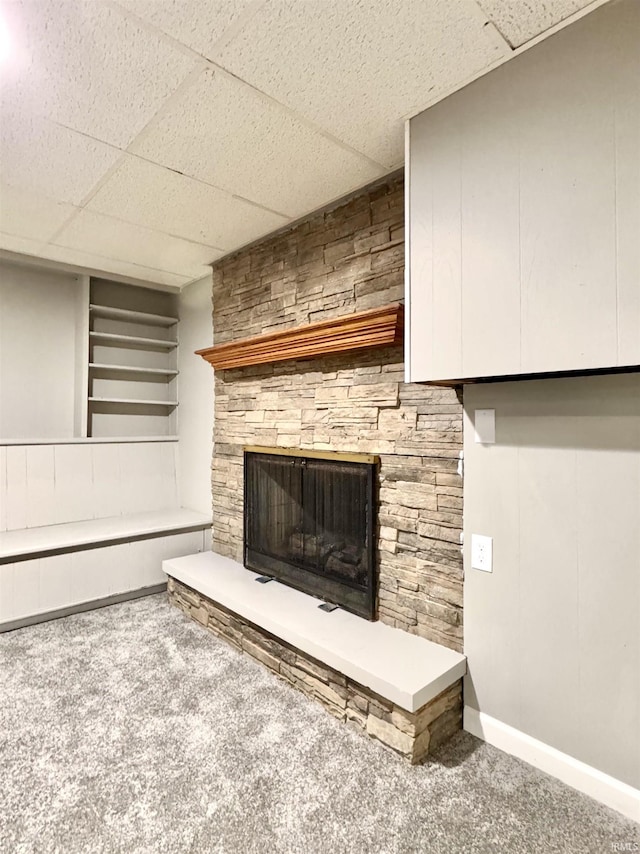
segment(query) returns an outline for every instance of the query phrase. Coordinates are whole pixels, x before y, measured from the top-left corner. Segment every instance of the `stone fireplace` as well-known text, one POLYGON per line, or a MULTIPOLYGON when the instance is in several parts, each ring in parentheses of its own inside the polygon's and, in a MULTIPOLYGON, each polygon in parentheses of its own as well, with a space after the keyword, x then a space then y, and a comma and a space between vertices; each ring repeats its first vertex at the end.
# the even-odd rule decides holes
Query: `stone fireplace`
MULTIPOLYGON (((462 408, 456 389, 404 383, 404 352, 400 345, 322 357, 215 371, 215 430, 212 466, 213 550, 243 563, 243 447, 252 445, 320 451, 373 454, 379 456, 377 553, 379 568, 378 619, 456 650, 462 649, 462 475, 462 408)), ((404 205, 402 177, 397 177, 279 235, 221 260, 213 269, 214 343, 219 344, 387 305, 404 297, 404 205)))
MULTIPOLYGON (((428 640, 444 653, 462 650, 462 409, 457 390, 404 383, 403 347, 394 343, 383 347, 218 369, 215 373, 215 429, 212 468, 213 520, 212 547, 222 575, 241 564, 265 575, 278 575, 283 565, 307 571, 312 579, 308 592, 332 602, 339 596, 322 584, 342 576, 343 589, 366 591, 371 601, 348 599, 341 605, 369 619, 373 641, 389 626, 419 645, 428 640), (346 536, 347 515, 341 488, 327 494, 337 507, 323 509, 326 524, 306 523, 305 511, 323 499, 315 494, 321 477, 301 478, 306 459, 352 455, 371 458, 366 486, 378 516, 365 519, 366 541, 354 543, 346 536), (263 477, 247 478, 246 458, 268 448, 273 459, 260 458, 263 477), (246 492, 251 509, 245 515, 246 492), (264 508, 281 505, 274 513, 264 508)), ((214 342, 216 346, 377 309, 403 299, 404 251, 403 179, 398 175, 305 222, 221 260, 213 268, 214 342)), ((411 702, 374 688, 385 680, 365 682, 366 667, 334 667, 335 648, 321 661, 310 643, 311 654, 286 639, 299 636, 297 627, 284 628, 280 635, 258 625, 253 606, 242 617, 243 599, 257 597, 258 584, 250 585, 239 599, 194 591, 190 574, 174 575, 169 586, 173 600, 193 617, 253 655, 290 682, 315 697, 329 709, 415 761, 461 726, 460 655, 444 683, 436 676, 427 692, 416 691, 411 702)), ((420 660, 423 646, 398 658, 420 660)), ((356 486, 345 503, 357 507, 356 486)), ((280 579, 301 586, 289 576, 280 579)))

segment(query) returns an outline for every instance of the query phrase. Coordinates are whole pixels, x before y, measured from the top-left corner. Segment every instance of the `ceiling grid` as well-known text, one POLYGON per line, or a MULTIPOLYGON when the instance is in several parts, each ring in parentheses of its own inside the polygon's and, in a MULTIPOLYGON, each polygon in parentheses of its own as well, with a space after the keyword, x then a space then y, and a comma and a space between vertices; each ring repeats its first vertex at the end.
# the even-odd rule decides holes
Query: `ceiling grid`
POLYGON ((0 66, 0 249, 178 288, 205 275, 209 263, 403 166, 404 120, 499 64, 545 34, 604 2, 579 0, 402 0, 193 0, 0 0, 0 12, 11 38, 10 51, 0 66))

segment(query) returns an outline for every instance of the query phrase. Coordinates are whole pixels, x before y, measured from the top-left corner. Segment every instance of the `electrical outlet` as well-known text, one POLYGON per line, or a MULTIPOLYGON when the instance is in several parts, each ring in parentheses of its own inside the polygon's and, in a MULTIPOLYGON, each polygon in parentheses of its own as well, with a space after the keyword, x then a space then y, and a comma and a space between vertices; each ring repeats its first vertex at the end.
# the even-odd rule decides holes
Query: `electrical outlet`
POLYGON ((492 572, 492 538, 487 536, 473 534, 471 546, 471 562, 472 568, 487 572, 492 572))

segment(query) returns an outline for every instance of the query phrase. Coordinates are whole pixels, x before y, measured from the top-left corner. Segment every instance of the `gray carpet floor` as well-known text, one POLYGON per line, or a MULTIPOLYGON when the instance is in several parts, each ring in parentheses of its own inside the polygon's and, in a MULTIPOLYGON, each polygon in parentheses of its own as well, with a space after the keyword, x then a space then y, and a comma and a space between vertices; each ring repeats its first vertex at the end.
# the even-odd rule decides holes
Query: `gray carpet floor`
POLYGON ((427 765, 414 768, 330 715, 263 668, 185 618, 159 595, 0 635, 0 854, 141 852, 187 852, 317 854, 404 854, 408 852, 612 852, 639 840, 638 825, 467 734, 459 734, 427 765))

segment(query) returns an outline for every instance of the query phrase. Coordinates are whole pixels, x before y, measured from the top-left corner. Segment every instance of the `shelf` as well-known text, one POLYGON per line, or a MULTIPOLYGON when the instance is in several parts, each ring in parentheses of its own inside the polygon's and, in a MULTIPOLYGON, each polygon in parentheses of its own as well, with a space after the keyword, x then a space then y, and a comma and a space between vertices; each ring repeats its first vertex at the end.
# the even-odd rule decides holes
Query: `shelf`
POLYGON ((123 373, 173 377, 178 375, 178 370, 172 369, 150 368, 125 365, 117 365, 98 363, 89 363, 89 368, 95 372, 114 373, 121 374, 123 373))
POLYGON ((156 406, 172 408, 178 406, 178 401, 151 400, 143 399, 111 398, 89 397, 89 403, 127 405, 133 405, 156 406))
POLYGON ((361 349, 369 349, 401 344, 403 339, 403 305, 393 304, 384 307, 361 312, 346 316, 218 345, 194 351, 218 370, 271 363, 284 360, 316 358, 332 354, 361 349))
POLYGON ((0 439, 0 447, 48 445, 60 445, 122 443, 176 442, 180 439, 177 435, 157 435, 153 436, 132 436, 110 437, 85 437, 63 438, 19 439, 0 439))
POLYGON ((177 348, 177 342, 158 339, 154 339, 110 333, 96 332, 90 332, 89 337, 94 342, 101 343, 108 345, 119 346, 126 349, 163 349, 169 350, 177 348))
POLYGON ((107 306, 102 305, 90 304, 89 308, 91 313, 96 317, 120 320, 147 325, 154 325, 164 327, 168 327, 178 323, 178 318, 107 306))

